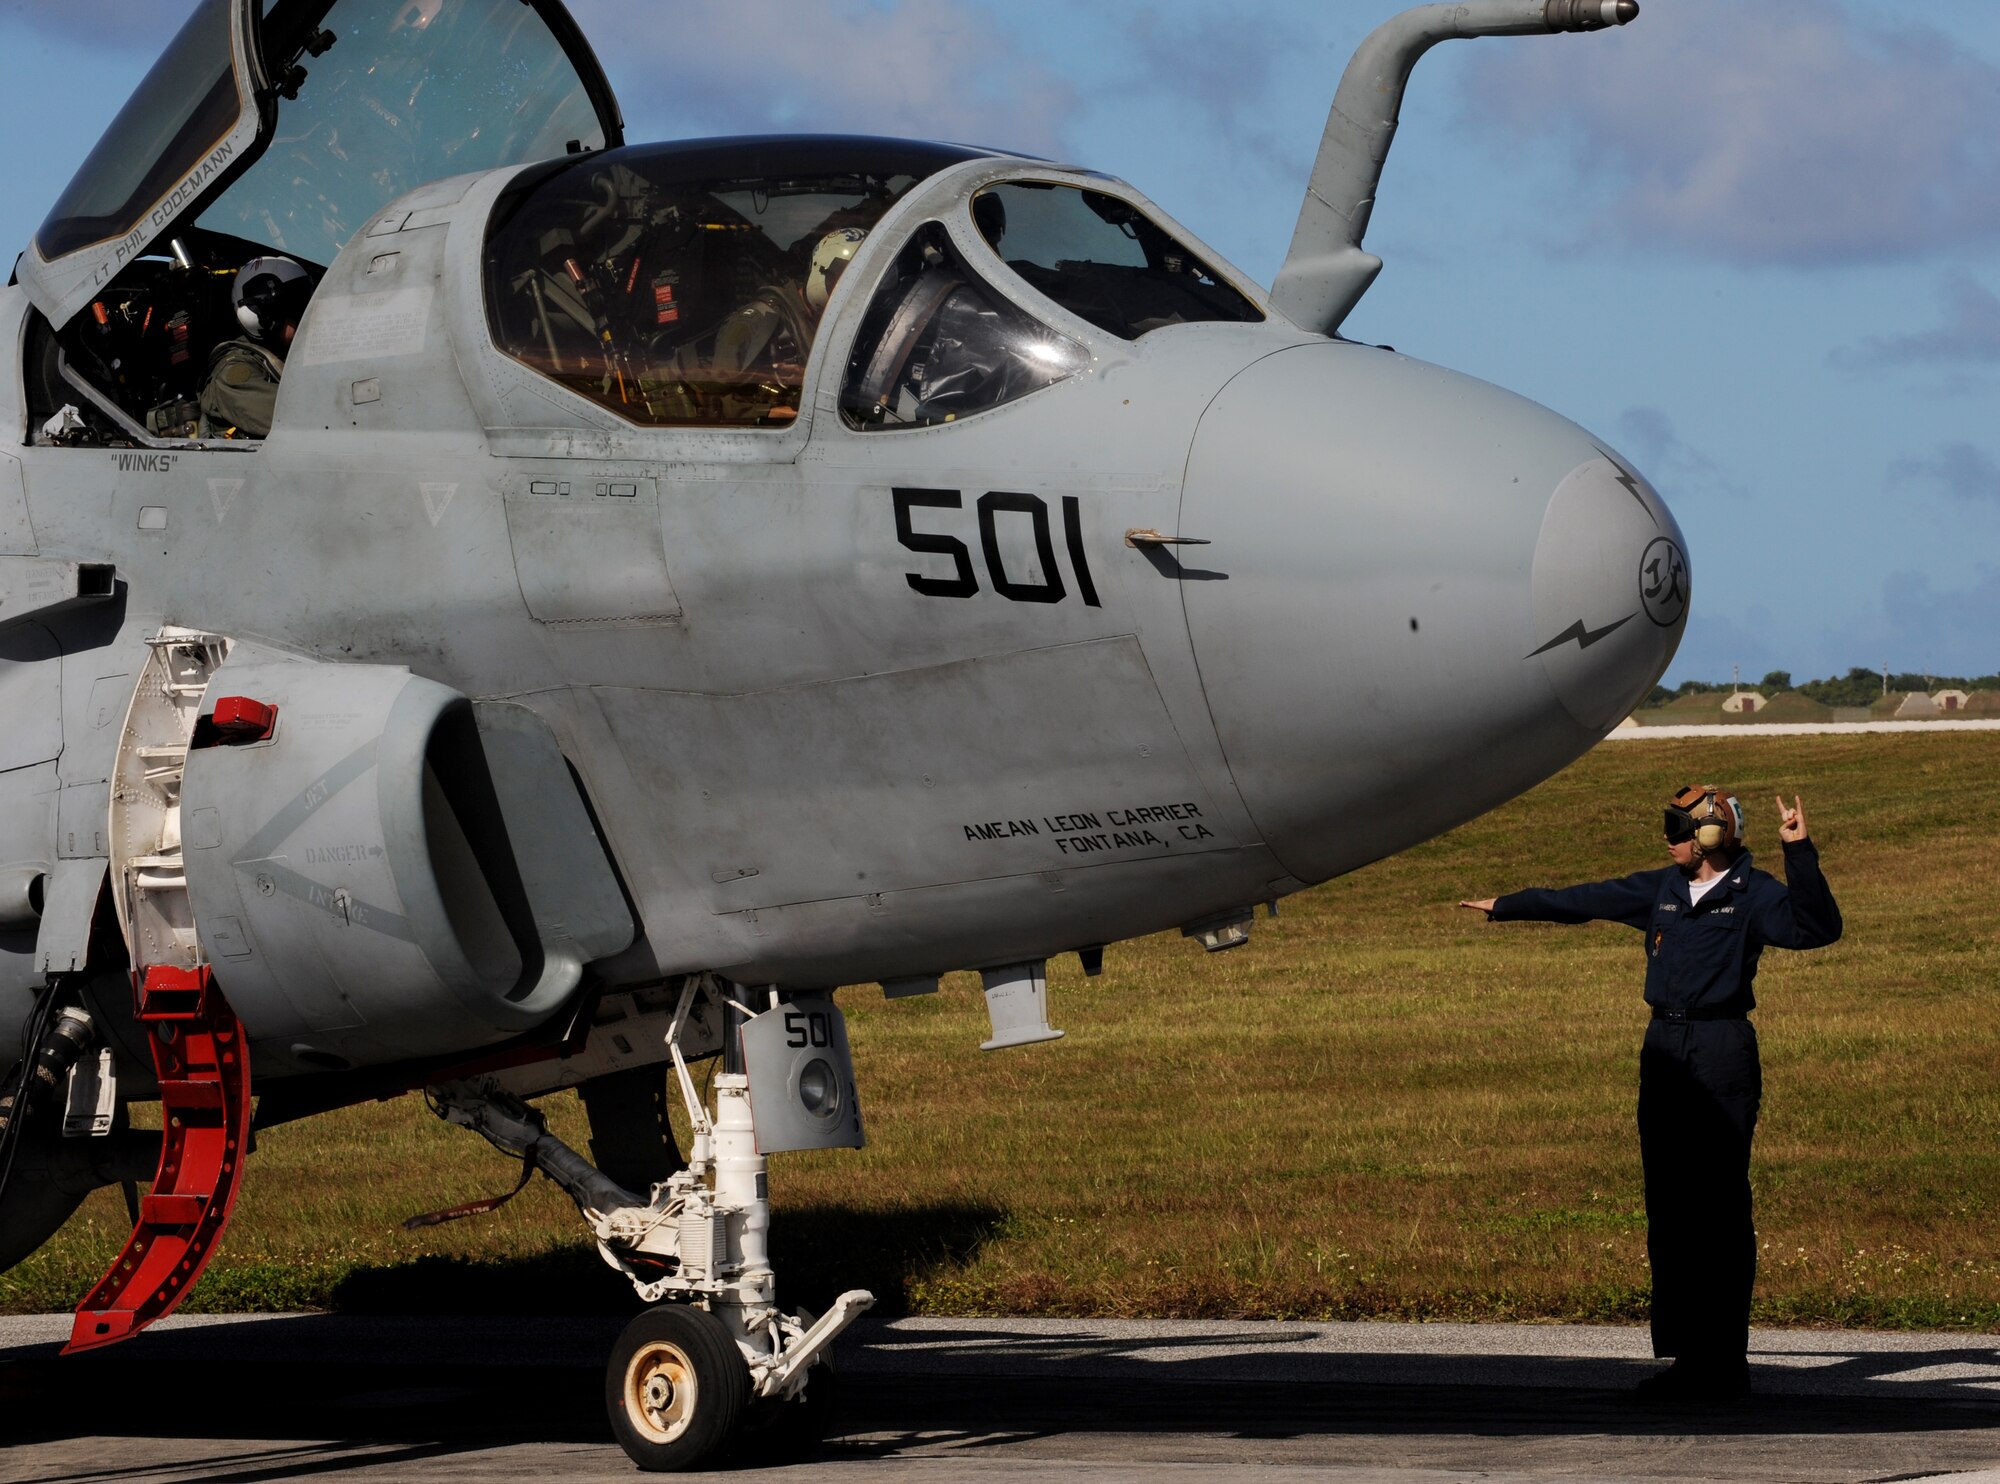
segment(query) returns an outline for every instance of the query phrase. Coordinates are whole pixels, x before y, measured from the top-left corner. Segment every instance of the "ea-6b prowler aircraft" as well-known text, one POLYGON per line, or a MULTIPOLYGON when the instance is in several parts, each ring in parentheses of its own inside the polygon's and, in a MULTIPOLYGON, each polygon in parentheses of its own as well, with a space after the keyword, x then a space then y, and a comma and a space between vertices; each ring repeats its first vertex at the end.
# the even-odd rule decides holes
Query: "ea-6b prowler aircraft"
POLYGON ((1652 487, 1599 439, 1519 396, 1336 334, 1381 265, 1361 245, 1406 78, 1424 49, 1446 38, 1591 30, 1633 19, 1631 0, 1480 0, 1411 10, 1369 36, 1341 82, 1287 260, 1267 294, 1122 181, 1002 150, 866 137, 761 137, 629 146, 603 72, 558 0, 203 0, 46 218, 0 298, 0 1044, 22 1046, 0 1106, 0 1268, 36 1248, 95 1186, 124 1182, 135 1220, 127 1248, 77 1311, 72 1350, 123 1339, 177 1305, 223 1237, 255 1129, 406 1090, 555 1179, 645 1302, 606 1374, 613 1430, 642 1467, 685 1468, 811 1415, 815 1364, 871 1298, 853 1291, 821 1317, 782 1308, 768 1253, 767 1156, 863 1142, 837 985, 926 994, 951 969, 983 973, 996 1047, 1049 1039, 1045 962, 1175 926, 1215 951, 1246 941, 1254 908, 1470 820, 1593 746, 1662 673, 1683 630, 1689 590, 1684 540, 1652 487), (573 1086, 590 1112, 593 1163, 548 1134, 531 1100, 573 1086), (265 390, 267 426, 217 390, 265 390), (683 1158, 664 1113, 684 1101, 693 1135, 683 1158), (165 1134, 133 1130, 127 1108, 152 1099, 165 1134), (720 1056, 708 1101, 688 1065, 720 1056))

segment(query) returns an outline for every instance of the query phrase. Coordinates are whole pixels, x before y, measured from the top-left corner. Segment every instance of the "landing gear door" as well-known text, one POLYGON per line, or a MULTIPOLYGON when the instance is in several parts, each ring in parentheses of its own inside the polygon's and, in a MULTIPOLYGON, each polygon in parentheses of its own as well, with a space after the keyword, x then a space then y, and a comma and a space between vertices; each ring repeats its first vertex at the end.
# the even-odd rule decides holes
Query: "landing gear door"
POLYGON ((853 1070, 843 1016, 829 997, 814 995, 796 997, 746 1022, 740 1031, 758 1154, 762 1155, 810 1149, 857 1148, 865 1145, 853 1070))
POLYGON ((202 0, 57 200, 16 269, 34 305, 58 328, 106 288, 112 279, 156 242, 164 242, 197 214, 196 207, 246 167, 256 154, 270 92, 261 68, 257 35, 261 0, 202 0))

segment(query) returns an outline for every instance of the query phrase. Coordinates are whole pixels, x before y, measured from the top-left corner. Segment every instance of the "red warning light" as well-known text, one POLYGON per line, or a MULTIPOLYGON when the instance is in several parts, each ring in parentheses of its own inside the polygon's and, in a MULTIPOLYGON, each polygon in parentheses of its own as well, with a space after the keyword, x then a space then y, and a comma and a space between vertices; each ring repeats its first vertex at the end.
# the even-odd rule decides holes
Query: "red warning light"
POLYGON ((218 699, 212 715, 212 722, 220 743, 239 744, 268 739, 273 733, 277 711, 275 706, 242 696, 231 696, 218 699))

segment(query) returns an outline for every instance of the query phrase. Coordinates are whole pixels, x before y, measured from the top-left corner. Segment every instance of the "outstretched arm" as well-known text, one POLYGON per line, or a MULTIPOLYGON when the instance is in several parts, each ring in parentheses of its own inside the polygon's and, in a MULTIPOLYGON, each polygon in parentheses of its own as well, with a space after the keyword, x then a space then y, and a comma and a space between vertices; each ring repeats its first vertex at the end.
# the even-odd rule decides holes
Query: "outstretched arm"
POLYGON ((1461 901, 1460 906, 1486 912, 1492 921, 1539 920, 1573 924, 1599 920, 1620 922, 1639 929, 1646 928, 1658 897, 1660 871, 1639 873, 1622 879, 1583 884, 1560 889, 1531 889, 1486 899, 1461 901))

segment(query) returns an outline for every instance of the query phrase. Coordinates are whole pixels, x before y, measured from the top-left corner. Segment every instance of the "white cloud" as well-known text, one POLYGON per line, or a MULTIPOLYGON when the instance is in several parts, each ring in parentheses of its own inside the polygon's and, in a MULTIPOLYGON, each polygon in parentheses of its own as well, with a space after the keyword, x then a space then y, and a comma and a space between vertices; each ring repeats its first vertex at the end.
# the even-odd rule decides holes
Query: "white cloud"
POLYGON ((2000 632, 2000 569, 1982 565, 1971 585, 1958 589, 1939 589, 1925 572, 1898 571, 1884 580, 1882 594, 1886 634, 1892 666, 1924 673, 1987 674, 2000 667, 1996 661, 1995 638, 2000 632))
POLYGON ((1758 605, 1739 611, 1730 595, 1713 586, 1704 591, 1700 566, 1695 570, 1695 598, 1686 632, 1665 680, 1670 685, 1687 678, 1715 681, 1730 679, 1733 670, 1752 681, 1774 669, 1789 667, 1802 674, 1778 624, 1768 608, 1758 605))
POLYGON ((1923 570, 1900 568, 1880 577, 1878 602, 1869 604, 1866 590, 1857 581, 1847 615, 1821 627, 1792 629, 1789 655, 1777 660, 1798 675, 1839 675, 1855 664, 1897 672, 1972 676, 1989 674, 2000 668, 2000 569, 1980 563, 1960 587, 1923 570))
POLYGON ((1641 471, 1656 485, 1671 493, 1716 493, 1738 500, 1748 498, 1747 488, 1729 476, 1720 464, 1681 437, 1668 416, 1657 407, 1633 406, 1619 416, 1618 429, 1622 445, 1632 452, 1641 471))
POLYGON ((1177 12, 1164 4, 1147 3, 1117 11, 1121 53, 1130 69, 1123 77, 1115 73, 1105 89, 1110 94, 1168 97, 1198 109, 1207 129, 1240 157, 1246 152, 1265 171, 1295 168, 1297 150, 1273 130, 1269 100, 1280 60, 1307 42, 1294 14, 1265 5, 1237 4, 1225 14, 1203 9, 1177 12))
POLYGON ((1932 328, 1911 333, 1866 338, 1858 347, 1839 347, 1830 357, 1835 365, 1851 368, 1906 364, 1957 365, 2000 362, 2000 299, 1970 275, 1962 272, 1947 276, 1940 288, 1941 323, 1932 328))
POLYGON ((594 44, 625 110, 630 139, 765 132, 866 133, 948 140, 1058 155, 1076 100, 1073 88, 985 12, 964 0, 830 0, 805 6, 793 0, 739 0, 695 5, 654 0, 573 0, 570 9, 594 44))
POLYGON ((1859 575, 1842 585, 1850 595, 1838 620, 1817 622, 1789 607, 1777 613, 1759 604, 1739 611, 1729 595, 1712 584, 1704 591, 1701 566, 1696 566, 1694 603, 1687 632, 1668 674, 1669 684, 1683 678, 1726 679, 1735 664, 1748 679, 1782 667, 1797 677, 1844 675, 1854 665, 1922 674, 1978 676, 2000 670, 2000 568, 1980 564, 1962 586, 1953 586, 1925 571, 1903 568, 1876 578, 1859 575))
POLYGON ((1890 260, 2000 238, 2000 132, 1993 128, 2000 69, 1957 47, 1946 34, 1912 22, 1873 28, 1834 4, 1744 4, 1734 0, 1681 0, 1647 7, 1636 24, 1614 34, 1487 43, 1471 69, 1469 113, 1511 145, 1553 139, 1566 141, 1582 176, 1608 191, 1603 226, 1623 240, 1742 263, 1812 264, 1890 260))
POLYGON ((1945 446, 1934 456, 1901 458, 1890 465, 1889 478, 1892 486, 1917 482, 1935 484, 1962 501, 2000 503, 2000 466, 1991 455, 1967 442, 1956 442, 1945 446))
POLYGON ((55 4, 45 0, 0 0, 0 23, 25 25, 41 33, 71 41, 85 41, 123 53, 138 53, 150 57, 159 53, 193 11, 192 0, 88 0, 84 3, 55 4))

